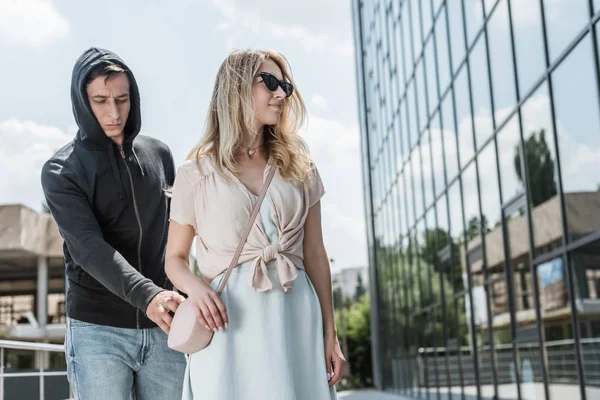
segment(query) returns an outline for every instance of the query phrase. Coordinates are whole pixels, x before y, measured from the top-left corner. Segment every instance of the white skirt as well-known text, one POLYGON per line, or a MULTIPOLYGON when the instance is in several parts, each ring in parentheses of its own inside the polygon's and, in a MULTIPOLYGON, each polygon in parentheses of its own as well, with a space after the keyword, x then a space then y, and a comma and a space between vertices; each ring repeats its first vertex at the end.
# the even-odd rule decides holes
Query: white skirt
MULTIPOLYGON (((222 295, 229 317, 229 329, 215 333, 209 346, 188 358, 183 395, 183 400, 329 400, 336 399, 335 389, 328 386, 325 363, 322 318, 320 304, 313 286, 305 272, 300 269, 292 290, 286 293, 281 288, 273 262, 268 264, 269 279, 273 282, 273 289, 267 292, 255 292, 249 285, 251 274, 249 262, 234 269, 222 295)), ((211 286, 216 289, 224 274, 212 280, 211 286)))

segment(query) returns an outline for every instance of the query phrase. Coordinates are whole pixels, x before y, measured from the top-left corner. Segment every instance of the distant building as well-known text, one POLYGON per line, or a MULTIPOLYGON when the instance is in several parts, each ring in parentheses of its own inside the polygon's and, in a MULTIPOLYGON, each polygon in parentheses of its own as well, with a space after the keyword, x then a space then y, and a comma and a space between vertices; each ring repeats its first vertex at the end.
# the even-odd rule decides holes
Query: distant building
POLYGON ((63 342, 65 331, 65 269, 62 249, 63 241, 51 215, 38 212, 22 205, 1 205, 0 210, 0 338, 14 340, 63 342))
POLYGON ((349 268, 345 268, 338 272, 332 274, 332 282, 335 287, 341 287, 342 295, 347 298, 351 298, 355 296, 356 290, 358 283, 359 274, 362 280, 362 284, 365 291, 368 289, 368 267, 351 267, 349 268))

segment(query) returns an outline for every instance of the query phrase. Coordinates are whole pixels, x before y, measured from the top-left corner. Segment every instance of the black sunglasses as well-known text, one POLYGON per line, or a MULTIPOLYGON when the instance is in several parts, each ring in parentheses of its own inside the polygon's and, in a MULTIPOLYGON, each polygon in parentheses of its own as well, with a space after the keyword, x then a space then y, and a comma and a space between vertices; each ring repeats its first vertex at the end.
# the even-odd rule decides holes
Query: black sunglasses
POLYGON ((290 97, 292 94, 294 89, 292 84, 290 82, 282 81, 278 79, 274 76, 266 72, 262 72, 255 75, 255 77, 260 77, 270 91, 276 91, 278 87, 281 87, 287 97, 290 97))

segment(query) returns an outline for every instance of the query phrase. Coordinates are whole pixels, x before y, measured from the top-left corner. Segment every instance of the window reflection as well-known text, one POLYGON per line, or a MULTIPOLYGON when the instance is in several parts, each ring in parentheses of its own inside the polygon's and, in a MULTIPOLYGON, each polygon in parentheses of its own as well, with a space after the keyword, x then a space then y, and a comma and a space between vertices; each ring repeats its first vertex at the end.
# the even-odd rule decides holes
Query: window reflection
POLYGON ((457 138, 455 129, 454 104, 452 92, 449 92, 443 101, 442 106, 443 128, 442 132, 443 138, 443 146, 445 155, 447 180, 449 183, 457 175, 459 167, 459 162, 457 146, 457 138))
POLYGON ((436 23, 435 31, 437 51, 438 73, 440 85, 440 91, 442 95, 449 85, 451 72, 449 63, 450 57, 448 45, 448 39, 446 25, 445 10, 443 10, 436 23))
POLYGON ((591 49, 591 42, 588 34, 578 45, 553 74, 553 82, 554 98, 563 187, 565 198, 569 239, 575 239, 600 229, 600 222, 597 217, 600 210, 600 179, 598 173, 600 169, 600 127, 598 113, 598 98, 595 72, 591 49))
POLYGON ((442 137, 442 133, 439 120, 439 114, 437 114, 432 118, 430 131, 431 137, 431 146, 435 192, 436 197, 445 189, 444 166, 444 161, 442 137))
POLYGON ((509 121, 498 134, 497 139, 500 167, 500 171, 502 190, 502 199, 505 204, 519 194, 524 193, 524 189, 522 184, 518 177, 515 166, 515 148, 520 146, 520 127, 517 115, 513 115, 509 121))
POLYGON ((403 7, 401 12, 401 16, 403 37, 403 57, 405 73, 405 80, 408 80, 411 75, 413 71, 413 65, 414 61, 411 31, 410 18, 410 11, 409 2, 403 2, 403 7))
POLYGON ((422 167, 423 175, 424 196, 425 208, 428 208, 433 202, 434 198, 434 194, 433 185, 434 183, 432 167, 431 150, 430 136, 430 132, 427 130, 422 137, 421 148, 422 167))
POLYGON ((463 168, 474 155, 474 146, 470 104, 469 91, 466 68, 464 66, 460 71, 455 81, 456 116, 458 128, 458 133, 461 165, 463 168))
POLYGON ((419 146, 416 146, 411 155, 412 169, 412 175, 414 187, 415 207, 415 215, 416 219, 419 219, 423 213, 423 180, 422 169, 421 154, 419 146))
POLYGON ((499 126, 505 119, 508 113, 516 103, 516 97, 512 54, 509 25, 507 0, 500 0, 499 4, 492 15, 488 24, 487 31, 489 48, 494 50, 489 52, 494 104, 496 126, 499 126))
POLYGON ((448 17, 450 30, 450 36, 452 55, 452 64, 455 72, 456 71, 465 57, 465 40, 463 28, 463 22, 461 0, 446 0, 446 8, 448 13, 448 17))
POLYGON ((437 106, 439 102, 439 98, 437 92, 437 74, 435 66, 433 39, 430 39, 427 44, 425 54, 426 73, 428 93, 428 107, 429 113, 425 115, 424 121, 426 125, 427 121, 428 123, 429 115, 434 111, 437 106))
POLYGON ((408 87, 406 101, 407 99, 407 109, 409 125, 409 148, 412 149, 418 140, 417 117, 417 112, 415 102, 416 91, 414 82, 416 80, 412 80, 408 87))
POLYGON ((473 104, 475 126, 476 144, 478 148, 482 147, 493 132, 493 126, 490 97, 488 68, 485 39, 482 35, 477 41, 473 50, 470 56, 470 65, 471 85, 473 104))
POLYGON ((418 104, 417 114, 418 124, 418 131, 415 137, 417 137, 421 134, 423 130, 426 125, 428 112, 426 102, 427 89, 425 84, 424 71, 424 62, 422 61, 417 64, 417 73, 416 77, 417 81, 416 88, 417 86, 418 104))
POLYGON ((481 4, 481 0, 464 0, 464 13, 466 21, 468 44, 468 48, 472 44, 477 34, 482 27, 483 17, 483 12, 481 4))
POLYGON ((513 21, 514 39, 518 74, 519 88, 521 98, 525 96, 536 80, 540 78, 545 68, 544 44, 542 36, 541 13, 538 1, 533 1, 511 0, 511 8, 513 21))
POLYGON ((411 22, 414 54, 415 59, 418 59, 420 52, 421 54, 422 47, 421 24, 419 6, 419 0, 409 0, 409 8, 411 12, 411 22))
POLYGON ((588 1, 584 0, 571 0, 567 2, 548 0, 544 0, 544 9, 547 27, 551 27, 547 32, 551 64, 555 60, 585 27, 589 19, 589 10, 588 1))
MULTIPOLYGON (((561 210, 558 195, 558 170, 548 92, 546 84, 543 84, 522 107, 522 120, 524 140, 524 157, 527 169, 527 177, 530 195, 530 202, 535 246, 534 253, 538 255, 548 252, 561 245, 562 236, 561 210)), ((522 181, 523 173, 515 157, 515 167, 520 181, 522 181)))
POLYGON ((597 366, 600 361, 600 355, 598 351, 600 334, 600 241, 596 241, 572 253, 569 257, 570 267, 574 275, 574 283, 578 306, 579 331, 581 338, 581 350, 583 357, 583 369, 587 395, 591 398, 598 395, 598 389, 594 387, 597 376, 597 366))

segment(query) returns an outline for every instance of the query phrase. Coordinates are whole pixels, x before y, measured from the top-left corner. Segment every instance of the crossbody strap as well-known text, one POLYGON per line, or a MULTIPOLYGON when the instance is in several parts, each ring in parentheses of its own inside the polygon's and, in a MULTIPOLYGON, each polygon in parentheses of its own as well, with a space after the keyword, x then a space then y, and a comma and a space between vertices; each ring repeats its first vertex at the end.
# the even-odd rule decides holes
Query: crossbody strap
POLYGON ((269 173, 263 185, 262 190, 258 199, 254 206, 248 222, 242 236, 239 244, 228 268, 219 286, 217 293, 221 294, 227 282, 232 271, 237 265, 238 261, 251 229, 260 210, 261 205, 266 195, 268 188, 277 169, 276 165, 271 165, 269 173))

